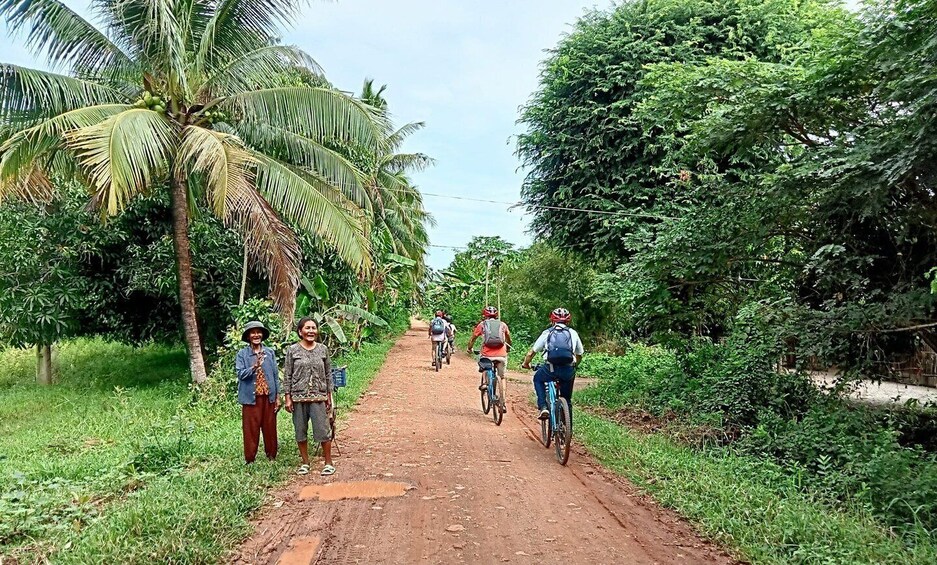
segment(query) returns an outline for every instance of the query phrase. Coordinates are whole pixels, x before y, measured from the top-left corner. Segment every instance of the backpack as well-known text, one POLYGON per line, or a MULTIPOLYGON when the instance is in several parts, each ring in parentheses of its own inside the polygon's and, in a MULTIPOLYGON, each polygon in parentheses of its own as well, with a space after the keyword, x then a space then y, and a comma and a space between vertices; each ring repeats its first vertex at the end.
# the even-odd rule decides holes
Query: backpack
POLYGON ((498 318, 491 318, 486 320, 482 323, 483 345, 488 347, 499 348, 503 346, 505 342, 502 323, 498 318))
POLYGON ((432 335, 443 335, 446 331, 446 322, 441 317, 437 317, 432 320, 430 328, 432 335))
POLYGON ((547 362, 554 366, 568 366, 572 364, 575 358, 573 348, 572 335, 568 327, 558 328, 554 327, 548 334, 546 348, 546 358, 547 362))

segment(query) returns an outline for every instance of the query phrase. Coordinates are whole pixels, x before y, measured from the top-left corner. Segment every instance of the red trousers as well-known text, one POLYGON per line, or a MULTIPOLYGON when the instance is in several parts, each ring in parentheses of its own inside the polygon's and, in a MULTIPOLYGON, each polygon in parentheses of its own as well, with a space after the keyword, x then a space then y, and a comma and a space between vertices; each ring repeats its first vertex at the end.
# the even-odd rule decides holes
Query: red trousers
POLYGON ((254 462, 257 453, 261 432, 263 436, 264 450, 268 459, 272 460, 276 458, 278 447, 275 404, 264 397, 257 398, 256 405, 242 405, 242 424, 244 455, 245 461, 249 463, 254 462))

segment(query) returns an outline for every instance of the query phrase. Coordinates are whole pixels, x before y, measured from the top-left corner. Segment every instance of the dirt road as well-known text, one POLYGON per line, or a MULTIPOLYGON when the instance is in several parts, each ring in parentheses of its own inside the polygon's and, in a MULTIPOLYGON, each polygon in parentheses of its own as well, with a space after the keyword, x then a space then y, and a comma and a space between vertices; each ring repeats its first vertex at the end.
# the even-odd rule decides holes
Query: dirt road
POLYGON ((337 473, 327 479, 314 474, 294 479, 286 488, 275 494, 259 516, 254 535, 244 543, 234 558, 235 563, 329 564, 364 563, 457 563, 606 564, 733 563, 723 552, 702 540, 677 516, 650 503, 626 483, 599 467, 578 448, 566 468, 556 464, 552 451, 541 447, 529 383, 509 382, 508 411, 500 428, 481 412, 475 360, 461 352, 438 374, 431 368, 425 329, 411 329, 392 349, 383 369, 337 435, 342 455, 336 458, 337 473))

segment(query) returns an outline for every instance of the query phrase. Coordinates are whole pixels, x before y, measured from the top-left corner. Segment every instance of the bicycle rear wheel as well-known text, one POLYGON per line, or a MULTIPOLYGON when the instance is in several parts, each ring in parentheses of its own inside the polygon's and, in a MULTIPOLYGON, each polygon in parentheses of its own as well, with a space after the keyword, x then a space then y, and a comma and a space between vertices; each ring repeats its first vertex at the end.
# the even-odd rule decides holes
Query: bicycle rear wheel
MULTIPOLYGON (((491 409, 491 405, 489 393, 487 389, 481 391, 481 402, 483 413, 487 415, 491 409)), ((485 376, 487 382, 487 373, 485 376)))
POLYGON ((442 363, 441 356, 441 352, 438 346, 437 345, 436 351, 434 357, 434 367, 436 372, 438 372, 441 368, 442 363))
POLYGON ((446 364, 449 365, 451 364, 452 349, 453 348, 449 347, 446 350, 446 364))
POLYGON ((503 414, 501 407, 499 395, 500 391, 497 377, 492 382, 493 389, 490 409, 491 407, 492 416, 493 420, 496 425, 500 426, 503 418, 503 414))
POLYGON ((545 448, 549 448, 551 444, 552 436, 552 432, 549 418, 545 419, 541 419, 541 441, 545 448))
POLYGON ((571 420, 569 406, 565 398, 559 397, 556 401, 554 408, 554 412, 556 420, 555 441, 554 447, 557 460, 561 465, 565 465, 568 461, 571 442, 571 420))

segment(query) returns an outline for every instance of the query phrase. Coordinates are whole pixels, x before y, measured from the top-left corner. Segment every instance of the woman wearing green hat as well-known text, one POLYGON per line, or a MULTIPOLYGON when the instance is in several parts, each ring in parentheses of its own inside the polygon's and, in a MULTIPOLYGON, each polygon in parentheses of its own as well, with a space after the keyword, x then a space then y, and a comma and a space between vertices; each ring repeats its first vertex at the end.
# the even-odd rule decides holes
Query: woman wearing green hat
POLYGON ((242 424, 244 455, 246 463, 254 463, 261 433, 263 437, 265 455, 270 460, 275 460, 278 448, 276 424, 276 415, 280 405, 280 389, 275 352, 262 344, 269 336, 269 332, 260 321, 252 321, 245 325, 241 339, 248 344, 237 353, 235 364, 238 381, 238 400, 242 407, 242 424))

